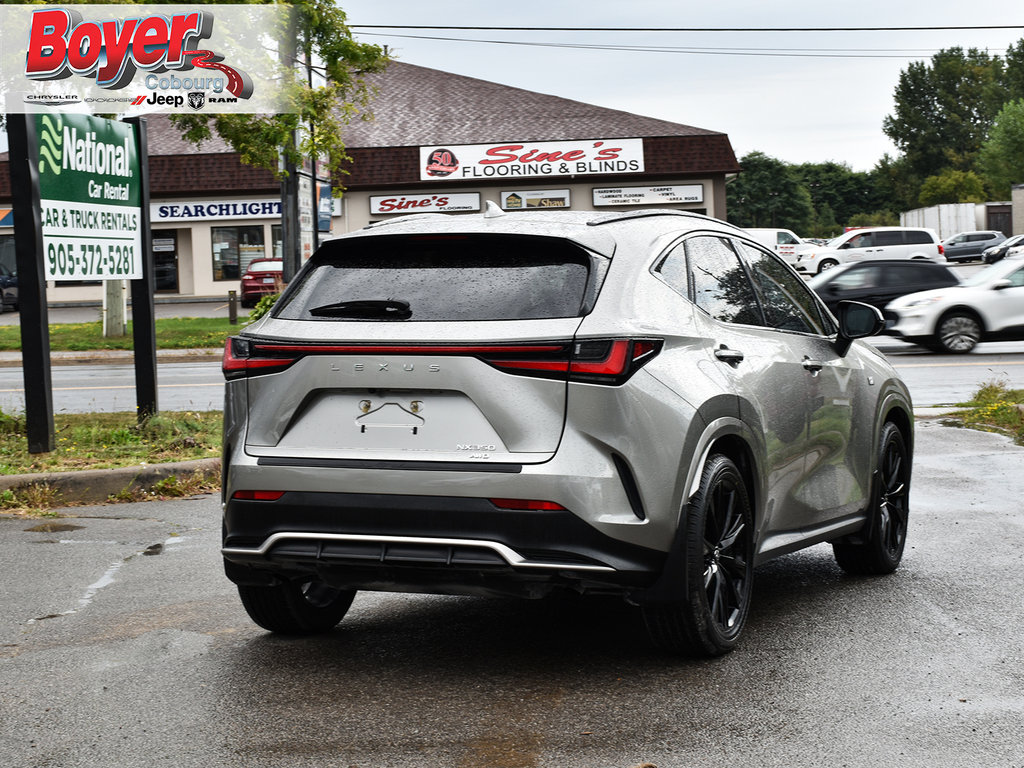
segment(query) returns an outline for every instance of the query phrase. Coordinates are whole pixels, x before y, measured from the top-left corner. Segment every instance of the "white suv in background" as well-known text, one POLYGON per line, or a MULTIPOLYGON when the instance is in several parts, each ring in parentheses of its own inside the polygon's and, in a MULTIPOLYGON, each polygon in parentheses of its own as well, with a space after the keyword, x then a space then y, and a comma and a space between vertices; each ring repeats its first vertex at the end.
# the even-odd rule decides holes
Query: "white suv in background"
POLYGON ((791 265, 795 264, 801 254, 814 250, 819 247, 803 240, 792 231, 787 229, 767 228, 749 228, 744 230, 754 239, 769 248, 791 265))
POLYGON ((890 227, 874 227, 850 230, 829 242, 826 246, 800 254, 794 266, 799 273, 818 274, 841 263, 873 259, 928 259, 939 262, 945 262, 944 249, 935 231, 928 228, 890 227))

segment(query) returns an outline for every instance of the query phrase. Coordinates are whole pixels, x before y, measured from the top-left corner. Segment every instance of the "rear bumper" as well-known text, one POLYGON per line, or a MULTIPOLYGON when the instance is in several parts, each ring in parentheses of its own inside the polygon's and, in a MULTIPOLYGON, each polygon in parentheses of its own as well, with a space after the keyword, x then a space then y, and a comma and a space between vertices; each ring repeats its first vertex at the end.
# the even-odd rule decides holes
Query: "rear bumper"
POLYGON ((663 569, 667 554, 607 537, 569 511, 523 511, 498 508, 485 498, 306 492, 289 492, 276 501, 228 501, 225 507, 224 557, 228 576, 237 583, 257 583, 313 575, 337 586, 362 589, 470 594, 510 594, 536 596, 560 587, 586 592, 627 594, 651 585, 663 569))

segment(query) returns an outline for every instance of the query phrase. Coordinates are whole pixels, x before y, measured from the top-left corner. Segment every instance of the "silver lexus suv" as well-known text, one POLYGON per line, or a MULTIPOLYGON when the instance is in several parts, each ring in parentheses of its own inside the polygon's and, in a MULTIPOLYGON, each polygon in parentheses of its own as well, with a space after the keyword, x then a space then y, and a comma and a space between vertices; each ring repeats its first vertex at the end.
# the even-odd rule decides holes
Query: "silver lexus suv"
POLYGON ((854 574, 882 574, 897 568, 905 545, 912 447, 912 407, 907 389, 880 353, 855 339, 879 332, 883 322, 876 308, 848 302, 840 306, 838 322, 786 264, 727 223, 680 211, 502 213, 494 208, 480 215, 416 215, 377 224, 321 246, 266 316, 226 342, 225 353, 223 559, 249 616, 268 631, 297 634, 330 630, 343 618, 357 590, 540 597, 559 590, 620 596, 638 606, 654 644, 673 652, 715 656, 735 647, 750 609, 754 568, 765 560, 818 543, 831 542, 840 567, 854 574))

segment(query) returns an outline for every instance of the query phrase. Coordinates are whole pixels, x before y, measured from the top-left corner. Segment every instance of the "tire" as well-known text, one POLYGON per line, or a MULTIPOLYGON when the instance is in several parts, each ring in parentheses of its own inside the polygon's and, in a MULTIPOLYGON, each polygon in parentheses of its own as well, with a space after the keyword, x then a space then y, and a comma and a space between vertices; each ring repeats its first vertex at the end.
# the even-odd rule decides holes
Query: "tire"
POLYGON ((982 337, 982 329, 981 324, 976 316, 968 312, 962 311, 952 311, 942 317, 936 327, 935 340, 944 352, 951 354, 966 354, 973 350, 982 337))
POLYGON ((819 264, 818 275, 838 265, 838 261, 831 259, 825 259, 819 264))
POLYGON ((905 546, 908 524, 911 459, 902 433, 892 422, 887 422, 882 429, 878 451, 878 462, 872 488, 869 518, 863 531, 833 542, 833 550, 839 566, 848 573, 859 575, 878 575, 892 573, 899 566, 905 546))
POLYGON ((346 614, 355 596, 355 590, 338 589, 316 580, 288 582, 271 586, 238 585, 239 594, 243 605, 250 618, 258 625, 272 632, 291 635, 302 635, 326 632, 336 626, 346 614))
POLYGON ((752 591, 753 575, 753 515, 746 486, 742 476, 733 461, 724 455, 716 454, 709 458, 703 471, 699 489, 685 509, 684 535, 686 582, 684 600, 644 606, 643 615, 651 639, 656 646, 666 651, 693 656, 717 656, 731 651, 737 643, 747 619, 752 591))

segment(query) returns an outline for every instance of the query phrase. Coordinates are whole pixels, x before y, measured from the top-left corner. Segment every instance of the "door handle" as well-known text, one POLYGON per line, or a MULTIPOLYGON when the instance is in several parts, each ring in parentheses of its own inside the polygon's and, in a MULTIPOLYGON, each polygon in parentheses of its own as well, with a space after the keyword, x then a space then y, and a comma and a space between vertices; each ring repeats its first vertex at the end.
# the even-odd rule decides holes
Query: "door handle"
POLYGON ((717 349, 714 352, 716 358, 731 365, 737 365, 745 358, 742 351, 730 349, 723 344, 717 349))
POLYGON ((810 372, 815 375, 822 370, 824 364, 820 361, 811 359, 809 357, 805 356, 802 363, 803 367, 810 372))

